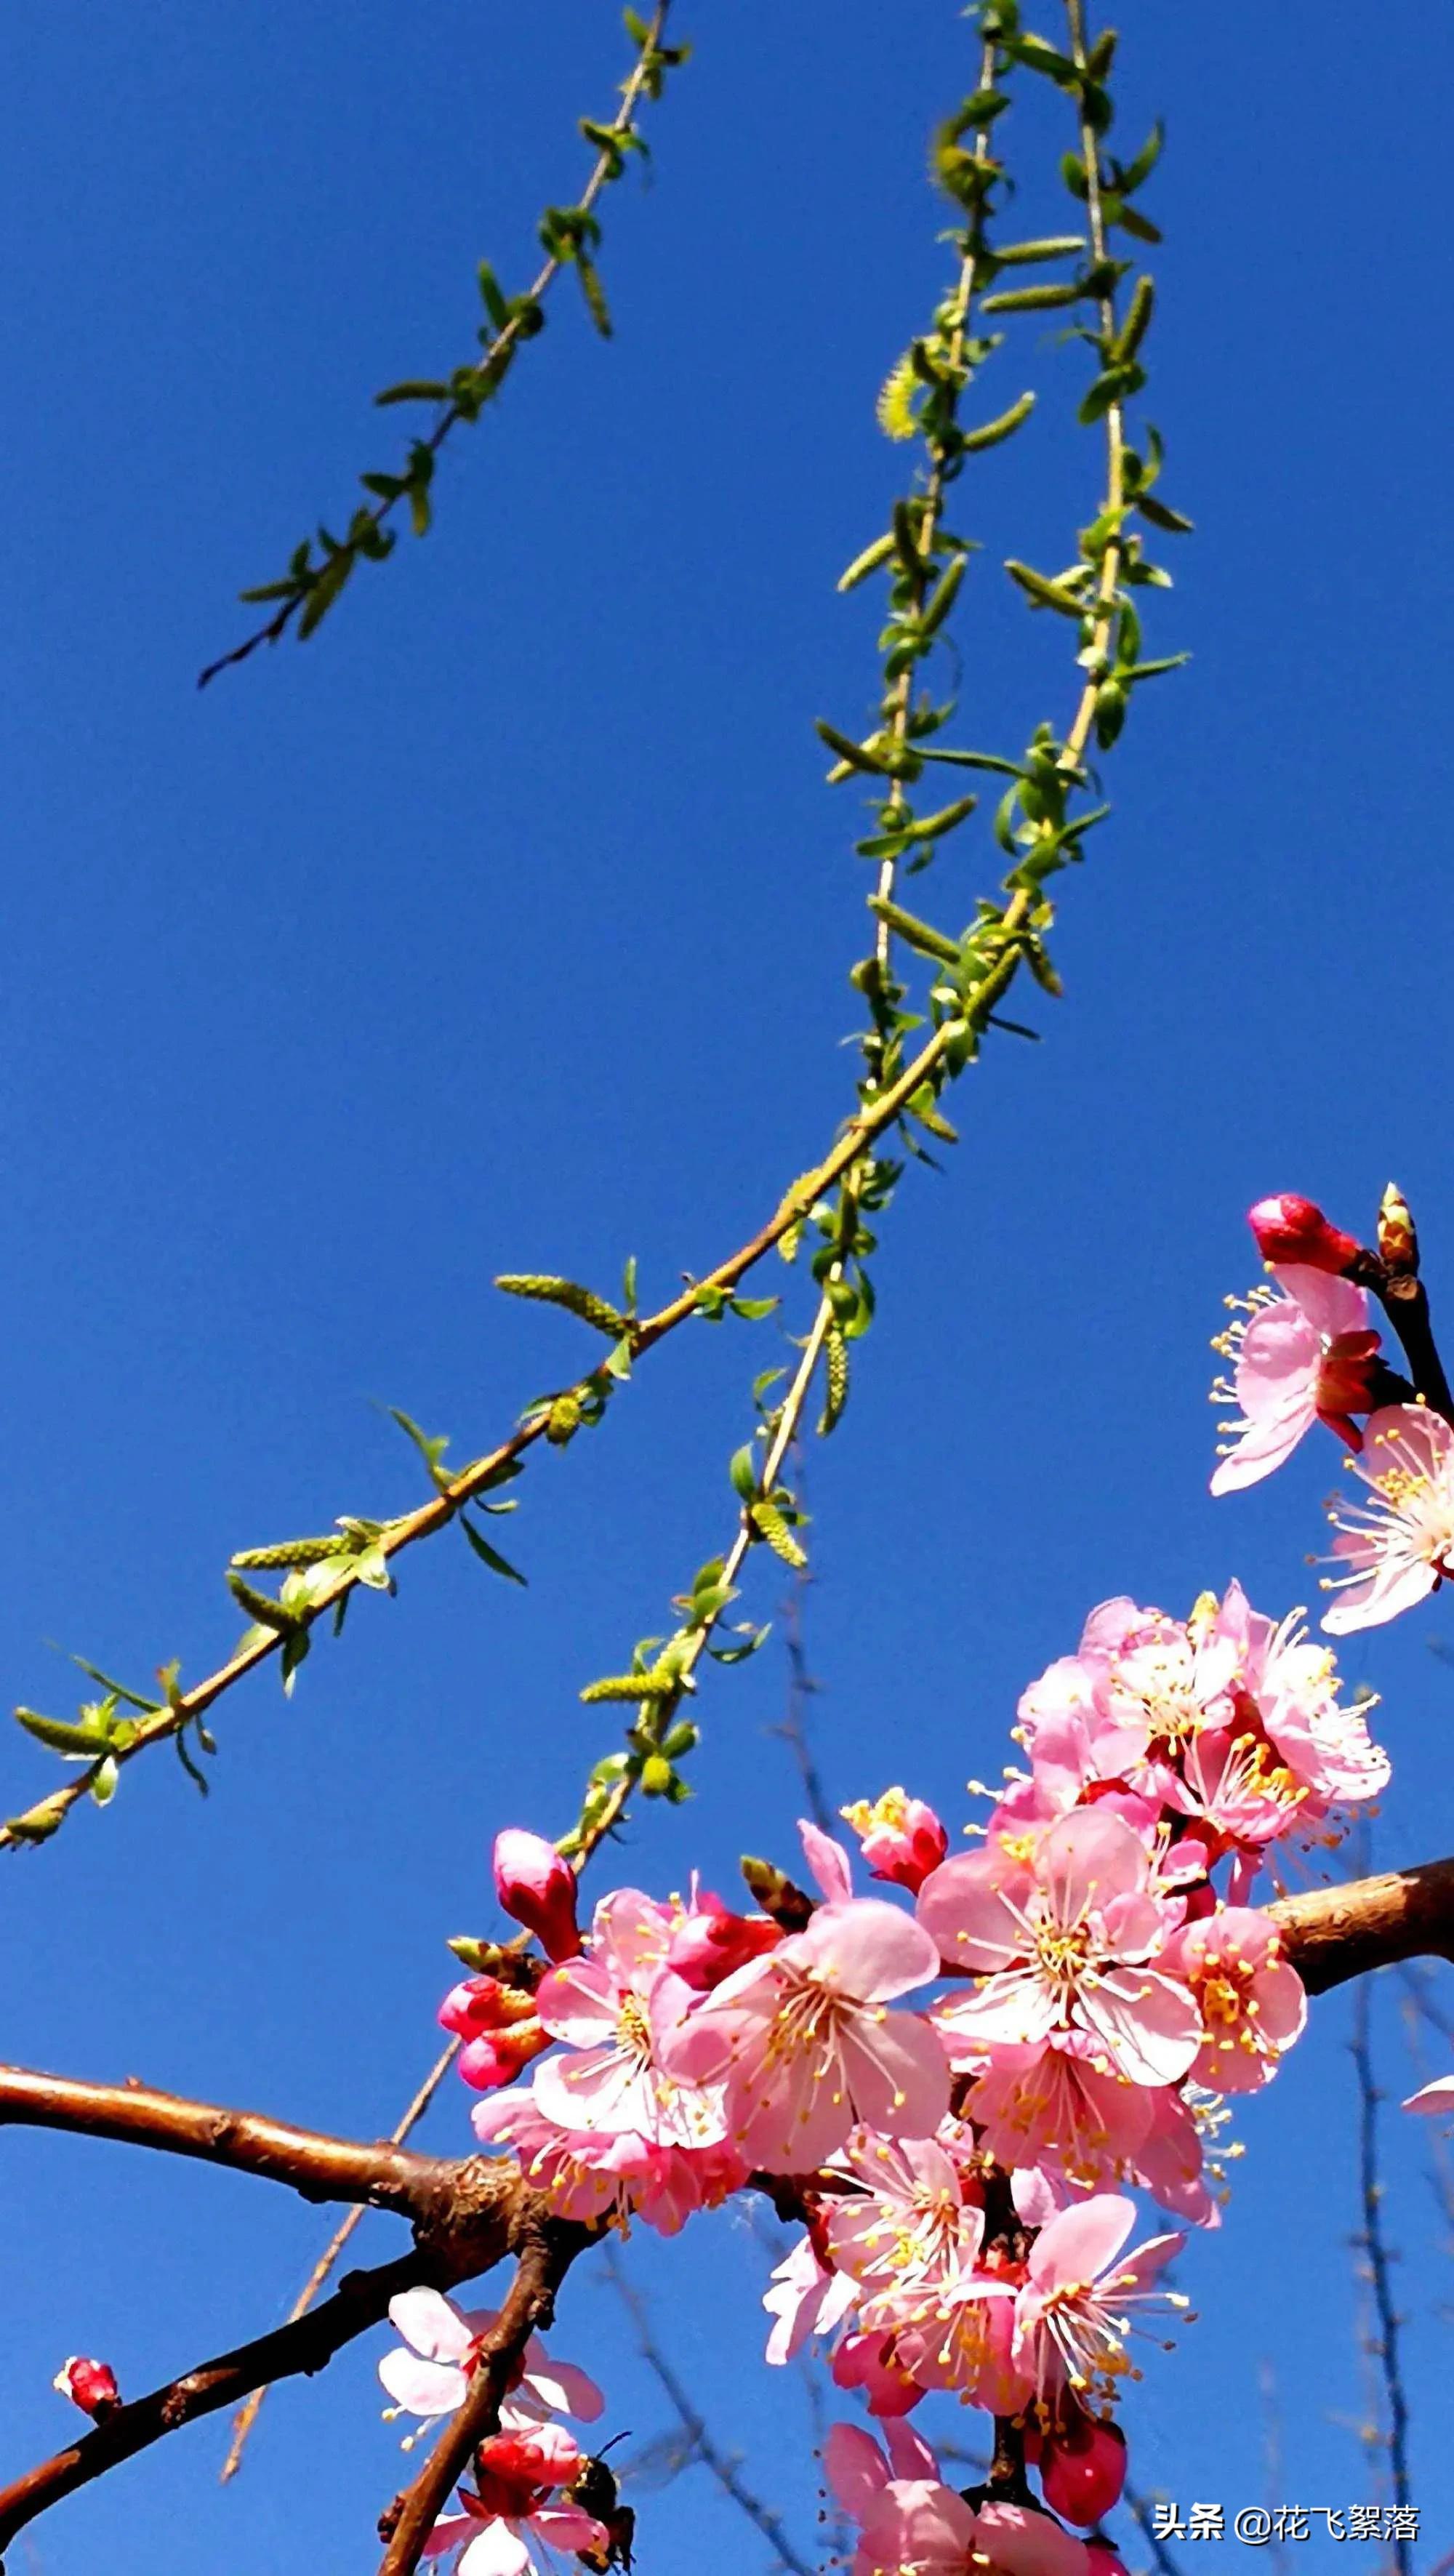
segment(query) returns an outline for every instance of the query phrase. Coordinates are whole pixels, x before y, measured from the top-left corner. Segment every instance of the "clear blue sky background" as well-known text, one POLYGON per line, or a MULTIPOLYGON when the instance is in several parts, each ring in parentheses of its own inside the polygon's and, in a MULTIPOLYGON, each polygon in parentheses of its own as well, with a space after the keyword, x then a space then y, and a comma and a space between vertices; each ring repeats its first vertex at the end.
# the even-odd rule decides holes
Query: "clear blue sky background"
MULTIPOLYGON (((4 1305, 7 1698, 66 1704, 55 1639, 128 1674, 209 1668, 234 1631, 219 1572, 230 1549, 411 1499, 416 1464, 369 1399, 401 1403, 468 1453, 585 1357, 580 1328, 492 1294, 496 1269, 557 1266, 611 1286, 635 1249, 649 1298, 726 1251, 816 1154, 845 1104, 859 901, 853 795, 825 793, 812 716, 860 722, 872 687, 872 606, 832 592, 893 488, 872 396, 944 273, 923 171, 929 122, 969 85, 969 33, 951 7, 843 0, 685 8, 698 56, 653 119, 655 184, 613 193, 604 266, 619 336, 603 348, 567 292, 494 417, 447 458, 435 537, 360 580, 324 633, 195 695, 195 669, 243 630, 234 605, 398 438, 372 389, 467 352, 477 256, 522 280, 541 203, 567 198, 621 63, 615 10, 575 0, 119 8, 13 0, 1 42, 9 518, 4 1305)), ((1443 207, 1454 25, 1426 5, 1371 42, 1366 9, 1150 6, 1126 9, 1126 138, 1168 112, 1153 413, 1169 437, 1168 494, 1198 519, 1154 639, 1196 660, 1145 697, 1110 782, 1118 812, 1063 891, 1064 1005, 1036 1004, 1047 1044, 996 1043, 961 1097, 962 1151, 903 1189, 879 1264, 881 1311, 840 1437, 812 1460, 819 1749, 838 1798, 908 1775, 960 1822, 965 1777, 997 1767, 1016 1694, 1111 1590, 1177 1607, 1238 1571, 1268 1608, 1305 1597, 1331 1449, 1242 1502, 1209 1503, 1208 1333, 1252 1266, 1240 1211, 1265 1189, 1305 1188, 1358 1226, 1392 1170, 1417 1203, 1436 1280, 1451 1274, 1446 491, 1450 395, 1443 207)), ((603 1434, 533 1468, 508 1537, 531 1589, 495 1585, 452 1538, 408 1559, 397 1603, 364 1602, 285 1707, 270 1677, 225 1704, 211 1802, 156 1757, 41 1856, 4 1866, 6 2055, 256 2105, 359 2134, 387 2127, 431 2055, 447 1932, 489 1925, 488 1842, 502 1819, 558 1827, 607 1728, 576 1703, 731 1529, 725 1465, 775 1326, 682 1335, 645 1367, 603 1434)), ((1241 2129, 1248 2148, 1226 2229, 1184 2267, 1202 2314, 1130 2409, 1141 2484, 1236 2504, 1359 2498, 1353 2099, 1341 1998, 1241 2129)), ((5 2473, 69 2434, 49 2376, 69 2350, 100 2350, 138 2390, 279 2316, 328 2222, 269 2190, 104 2147, 6 2135, 5 2473)), ((219 2495, 220 2427, 191 2432, 63 2508, 12 2553, 27 2576, 360 2569, 400 2466, 363 2350, 269 2404, 245 2478, 219 2495)), ((1100 462, 1047 419, 963 487, 958 520, 985 541, 962 617, 967 736, 1003 749, 1068 708, 1065 640, 1007 598, 999 558, 1063 561, 1100 462)), ((630 2256, 723 2441, 810 2542, 816 2501, 799 2391, 758 2371, 760 2250, 727 2221, 630 2256)), ((788 1855, 794 1808, 778 1647, 704 1691, 698 1807, 642 1821, 620 1866, 659 1891, 763 1844, 788 1855)), ((1427 2567, 1454 2541, 1454 2480, 1439 2429, 1449 2254, 1423 2175, 1428 2135, 1387 2118, 1427 2567)), ((1454 1842, 1439 1605, 1348 1656, 1380 1689, 1397 1771, 1376 1847, 1391 1862, 1454 1842)), ((642 2508, 645 2576, 769 2555, 698 2470, 642 2508)), ((610 2384, 612 2423, 647 2437, 666 2419, 584 2266, 558 2338, 610 2384)), ((997 869, 977 830, 927 887, 956 923, 997 869)), ((1027 118, 1025 226, 1061 219, 1042 173, 1065 137, 1027 118)), ((1395 2097, 1410 2074, 1393 1990, 1379 1995, 1380 2057, 1395 2097)), ((4 1762, 9 1809, 52 1777, 18 1732, 4 1762)), ((466 2102, 451 2092, 429 2136, 462 2145, 466 2102)))

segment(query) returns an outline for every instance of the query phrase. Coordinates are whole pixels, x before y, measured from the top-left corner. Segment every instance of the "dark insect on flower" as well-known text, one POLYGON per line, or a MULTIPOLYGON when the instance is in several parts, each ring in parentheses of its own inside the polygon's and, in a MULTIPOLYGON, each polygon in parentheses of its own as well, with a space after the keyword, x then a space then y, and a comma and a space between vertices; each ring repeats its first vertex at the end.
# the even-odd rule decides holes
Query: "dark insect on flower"
POLYGON ((595 2571, 595 2576, 608 2576, 608 2571, 619 2568, 631 2576, 635 2522, 633 2509, 620 2505, 617 2479, 601 2455, 588 2458, 581 2474, 567 2492, 569 2501, 601 2523, 607 2535, 606 2544, 576 2553, 579 2566, 595 2571))

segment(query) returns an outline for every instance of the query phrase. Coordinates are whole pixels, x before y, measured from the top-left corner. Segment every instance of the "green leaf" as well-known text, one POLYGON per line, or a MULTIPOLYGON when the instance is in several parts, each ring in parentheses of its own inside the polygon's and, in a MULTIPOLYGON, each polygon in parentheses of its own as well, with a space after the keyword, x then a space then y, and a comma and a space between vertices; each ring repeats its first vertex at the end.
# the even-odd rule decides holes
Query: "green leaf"
POLYGON ((102 1687, 109 1696, 145 1714, 155 1714, 164 1703, 139 1695, 115 1680, 82 1656, 72 1653, 69 1659, 77 1668, 102 1687))
POLYGON ((114 1756, 108 1755, 98 1766, 89 1784, 90 1796, 99 1807, 106 1806, 114 1795, 120 1776, 119 1766, 114 1756))
POLYGON ((449 1444, 448 1435, 427 1435, 413 1418, 401 1409, 389 1404, 384 1409, 419 1452, 437 1488, 451 1482, 441 1463, 449 1444))
POLYGON ((729 1475, 734 1489, 745 1502, 751 1502, 757 1493, 758 1471, 752 1444, 748 1443, 736 1450, 730 1462, 729 1475))
POLYGON ((883 756, 843 734, 825 720, 815 719, 815 730, 825 745, 852 768, 876 775, 889 775, 889 764, 883 756))
POLYGON ((1050 608, 1062 615, 1079 621, 1085 613, 1085 603, 1076 595, 1016 559, 1006 559, 1005 568, 1035 607, 1050 608))
POLYGON ((435 380, 412 379, 402 381, 378 393, 374 398, 377 408, 409 401, 443 401, 448 399, 450 388, 446 382, 435 380))
POLYGON ((104 1751, 110 1739, 110 1727, 93 1711, 78 1721, 64 1721, 51 1718, 23 1706, 17 1706, 13 1712, 15 1718, 27 1732, 48 1748, 69 1758, 93 1760, 104 1751))
POLYGON ((892 556, 895 550, 895 539, 893 533, 885 533, 868 546, 847 568, 839 578, 837 588, 840 593, 847 593, 892 556))
POLYGON ((458 1515, 460 1527, 474 1554, 493 1572, 523 1587, 527 1584, 527 1578, 490 1544, 464 1512, 458 1515))
POLYGON ((996 446, 1013 435, 1035 408, 1036 396, 1032 390, 1027 390, 1018 400, 997 417, 964 434, 962 443, 965 453, 981 453, 996 446))
POLYGON ((497 332, 506 329, 510 320, 510 307, 499 285, 489 261, 480 260, 477 270, 477 278, 480 294, 490 320, 497 332))

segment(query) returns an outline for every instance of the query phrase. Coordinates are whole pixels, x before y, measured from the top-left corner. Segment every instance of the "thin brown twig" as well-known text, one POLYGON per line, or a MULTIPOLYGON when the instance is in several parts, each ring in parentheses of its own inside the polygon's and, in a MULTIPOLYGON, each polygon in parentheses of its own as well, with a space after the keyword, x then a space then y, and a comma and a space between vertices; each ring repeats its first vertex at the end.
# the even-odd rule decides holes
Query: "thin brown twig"
MULTIPOLYGON (((1367 2355, 1377 2368, 1387 2420, 1385 2438, 1394 2507, 1406 2511, 1412 2503, 1408 2463, 1409 2408, 1400 2355, 1400 2321, 1393 2293, 1390 2251, 1386 2242, 1383 2221, 1384 2186, 1381 2178, 1378 2145, 1378 2109, 1380 2097, 1372 2060, 1371 1989, 1365 1980, 1355 1989, 1350 2049, 1356 2072, 1359 2099, 1358 2166, 1361 2230, 1354 2240, 1365 2261, 1375 2323, 1367 2338, 1367 2355)), ((1392 2541, 1392 2560, 1398 2576, 1413 2576, 1412 2548, 1402 2535, 1392 2541)))
MULTIPOLYGON (((281 603, 275 614, 243 641, 202 670, 197 681, 201 689, 227 669, 247 661, 263 644, 277 644, 305 603, 308 593, 302 590, 281 603)), ((607 131, 618 139, 630 128, 663 34, 671 0, 660 0, 631 74, 623 87, 622 102, 607 131)), ((501 327, 468 372, 482 381, 503 371, 526 332, 524 314, 517 311, 501 327)), ((618 163, 618 150, 601 148, 575 210, 589 216, 618 163)), ((524 313, 540 305, 567 262, 563 253, 551 252, 522 298, 524 313)), ((461 420, 474 416, 461 401, 448 402, 431 432, 421 443, 435 457, 461 420)), ((374 530, 380 528, 392 517, 403 491, 381 500, 366 514, 374 530)))
POLYGON ((778 2562, 794 2576, 816 2576, 792 2542, 778 2515, 752 2492, 741 2476, 737 2462, 715 2442, 702 2415, 669 2360, 655 2341, 645 2303, 624 2273, 614 2246, 609 2246, 605 2256, 607 2275, 634 2325, 640 2355, 667 2396, 691 2445, 691 2456, 700 2462, 778 2554, 778 2562))
POLYGON ((421 2284, 444 2285, 452 2276, 436 2257, 419 2248, 385 2265, 346 2275, 330 2299, 304 2319, 295 2319, 246 2344, 203 2363, 150 2394, 121 2405, 78 2440, 0 2491, 0 2550, 6 2549, 19 2531, 54 2504, 194 2419, 220 2410, 260 2383, 322 2370, 344 2346, 381 2321, 396 2293, 421 2284))
MULTIPOLYGON (((320 2295, 363 2216, 365 2204, 356 2204, 349 2210, 317 2262, 289 2312, 287 2323, 297 2323, 320 2295)), ((390 2143, 401 2147, 428 2110, 462 2043, 455 2035, 438 2058, 390 2134, 390 2143)), ((219 2476, 224 2485, 238 2473, 246 2444, 268 2391, 265 2383, 253 2390, 235 2419, 230 2447, 219 2476)))
POLYGON ((380 2523, 386 2547, 378 2576, 412 2576, 440 2513, 480 2442, 498 2430, 501 2406, 531 2333, 550 2322, 555 2295, 573 2258, 590 2239, 587 2229, 547 2220, 525 2234, 514 2279, 495 2323, 480 2340, 474 2371, 464 2402, 447 2424, 422 2469, 380 2523))

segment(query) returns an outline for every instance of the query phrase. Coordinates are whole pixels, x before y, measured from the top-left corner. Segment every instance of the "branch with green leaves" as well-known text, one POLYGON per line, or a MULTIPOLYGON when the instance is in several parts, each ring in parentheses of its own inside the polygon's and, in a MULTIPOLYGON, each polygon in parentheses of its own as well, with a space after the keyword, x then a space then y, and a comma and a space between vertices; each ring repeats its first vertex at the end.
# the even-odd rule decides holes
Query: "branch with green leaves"
POLYGON ((579 130, 597 154, 579 198, 572 205, 546 207, 538 229, 546 260, 523 292, 507 297, 488 262, 479 263, 478 283, 486 320, 478 331, 481 353, 439 379, 407 379, 376 396, 379 407, 421 402, 437 411, 431 429, 412 440, 402 467, 362 473, 360 480, 369 499, 355 510, 341 538, 324 527, 296 547, 282 577, 240 593, 243 603, 268 607, 272 613, 251 634, 200 672, 200 687, 293 629, 301 642, 316 630, 361 562, 383 562, 395 547, 395 513, 406 510, 415 537, 426 535, 432 522, 432 491, 438 455, 457 427, 474 424, 499 393, 523 345, 545 328, 545 298, 565 268, 575 270, 595 330, 609 338, 612 326, 596 258, 603 231, 595 209, 604 190, 623 176, 631 156, 650 157, 635 118, 644 101, 659 99, 667 74, 687 61, 689 48, 662 42, 671 0, 659 0, 649 24, 628 6, 623 18, 637 58, 622 88, 621 105, 609 124, 582 117, 579 130))
MULTIPOLYGON (((1170 532, 1189 524, 1153 496, 1162 450, 1153 430, 1144 457, 1127 442, 1124 405, 1146 385, 1143 348, 1154 305, 1151 279, 1141 276, 1120 308, 1129 262, 1112 254, 1114 232, 1153 242, 1158 233, 1133 202, 1159 156, 1159 130, 1129 165, 1104 154, 1114 36, 1087 47, 1079 0, 1068 0, 1068 53, 1023 29, 1013 0, 993 0, 979 12, 982 49, 977 87, 936 137, 935 177, 963 221, 951 236, 957 266, 950 290, 889 377, 878 402, 881 427, 921 450, 917 481, 893 503, 888 527, 846 569, 843 591, 882 571, 889 584, 877 726, 862 738, 821 720, 817 731, 836 756, 829 782, 872 781, 876 827, 855 846, 874 866, 875 946, 851 973, 870 1014, 860 1045, 859 1117, 877 1138, 893 1130, 911 1155, 931 1160, 921 1136, 958 1141, 940 1102, 1000 1018, 997 1008, 1023 961, 1044 991, 1061 989, 1045 940, 1054 919, 1045 884, 1083 856, 1083 837, 1110 809, 1086 806, 1089 742, 1107 752, 1120 735, 1135 688, 1185 658, 1143 659, 1134 590, 1168 580, 1145 556, 1136 517, 1170 532), (1082 680, 1065 739, 1041 724, 1019 761, 939 740, 956 707, 914 692, 919 671, 947 642, 972 543, 945 526, 945 498, 969 461, 1015 436, 1036 407, 1032 390, 977 427, 964 424, 963 400, 1005 339, 988 319, 1075 309, 1092 317, 1070 326, 1098 361, 1077 416, 1104 437, 1106 492, 1070 568, 1045 574, 1014 558, 1004 568, 1028 605, 1074 622, 1082 680), (1003 243, 991 229, 1008 177, 993 142, 1016 72, 1048 80, 1074 102, 1081 148, 1064 159, 1061 179, 1082 214, 1082 231, 1003 243), (1011 865, 998 902, 981 900, 971 926, 955 935, 908 912, 896 897, 899 875, 925 871, 977 807, 972 793, 922 813, 909 792, 936 765, 1007 777, 993 832, 1011 865), (926 1007, 917 1007, 895 969, 894 939, 932 968, 926 1007), (1001 283, 1070 260, 1074 275, 1052 283, 1001 283), (906 1049, 928 1017, 934 1033, 906 1066, 906 1049)), ((876 1307, 868 1259, 904 1166, 866 1150, 846 1164, 833 1195, 818 1191, 778 1248, 791 1257, 807 1224, 819 1233, 811 1270, 820 1293, 786 1397, 767 1401, 778 1370, 754 1382, 757 1434, 731 1460, 739 1520, 728 1551, 699 1567, 670 1637, 641 1640, 627 1670, 589 1683, 583 1701, 625 1701, 633 1711, 624 1744, 596 1764, 564 1852, 587 1853, 620 1822, 633 1791, 678 1802, 690 1793, 678 1767, 700 1738, 685 1710, 704 1658, 733 1665, 753 1654, 768 1632, 748 1621, 717 1642, 751 1550, 760 1544, 800 1568, 805 1515, 784 1475, 821 1362, 827 1379, 820 1435, 835 1429, 847 1400, 850 1344, 867 1333, 876 1307)))

